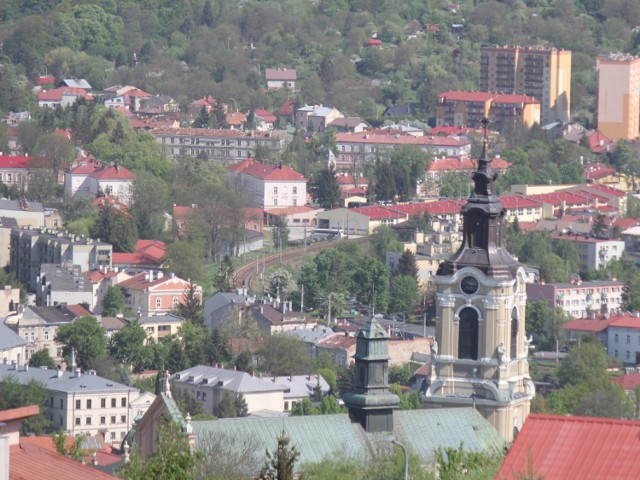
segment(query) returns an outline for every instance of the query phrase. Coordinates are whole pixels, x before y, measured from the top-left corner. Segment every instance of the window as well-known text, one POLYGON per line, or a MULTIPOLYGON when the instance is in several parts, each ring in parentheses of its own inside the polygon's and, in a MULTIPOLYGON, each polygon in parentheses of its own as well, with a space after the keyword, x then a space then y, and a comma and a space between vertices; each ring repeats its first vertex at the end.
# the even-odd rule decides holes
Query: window
POLYGON ((101 425, 105 425, 106 423, 106 418, 105 416, 101 416, 100 419, 100 423, 101 425))
POLYGON ((626 351, 626 360, 629 360, 630 358, 630 351, 626 351))
POLYGON ((106 408, 106 398, 101 398, 100 400, 101 406, 100 404, 101 408, 106 408))
POLYGON ((91 409, 92 407, 92 401, 93 400, 90 399, 86 400, 86 407, 87 409, 91 409))
POLYGON ((273 188, 273 194, 278 194, 278 188, 279 187, 275 186, 273 188))
POLYGON ((202 392, 202 401, 206 401, 206 392, 202 392))
POLYGON ((92 417, 86 417, 85 422, 86 425, 91 425, 92 423, 92 417))
POLYGON ((292 189, 292 194, 294 194, 294 195, 298 193, 297 190, 297 186, 293 186, 292 189))
POLYGON ((50 397, 50 407, 53 407, 54 403, 54 398, 52 397, 50 397))
POLYGON ((478 337, 479 331, 478 318, 478 314, 476 310, 470 307, 465 307, 460 311, 459 318, 459 340, 458 359, 467 359, 478 360, 478 337))
POLYGON ((63 406, 64 404, 63 399, 60 399, 59 404, 60 402, 60 407, 58 408, 62 409, 64 408, 63 406))
POLYGON ((196 399, 199 400, 201 399, 201 393, 202 392, 198 391, 196 393, 196 399))
POLYGON ((631 336, 629 335, 628 334, 626 338, 627 344, 630 344, 631 342, 631 336))
POLYGON ((121 407, 126 407, 127 405, 127 401, 126 397, 122 397, 121 400, 121 407))
POLYGON ((115 440, 116 438, 116 434, 115 432, 111 432, 110 435, 111 440, 115 440))
POLYGON ((289 402, 284 402, 284 410, 287 411, 289 410, 289 402))
POLYGON ((292 199, 292 204, 293 206, 297 206, 297 199, 295 198, 292 199))
POLYGON ((76 417, 75 420, 75 424, 76 426, 80 426, 81 424, 81 419, 80 417, 76 417))
POLYGON ((110 420, 111 424, 116 424, 116 416, 111 416, 110 420))
POLYGON ((278 201, 277 198, 274 198, 273 201, 273 205, 276 206, 278 205, 278 201))
POLYGON ((161 308, 162 304, 162 300, 161 297, 156 297, 156 308, 161 308))
POLYGON ((126 415, 121 415, 121 423, 124 424, 126 423, 126 415))
POLYGON ((178 297, 173 297, 172 299, 172 303, 173 307, 176 307, 179 303, 179 301, 178 297))
POLYGON ((116 398, 112 398, 111 401, 111 408, 115 408, 116 406, 116 402, 117 402, 116 398))
POLYGON ((75 408, 77 409, 81 409, 81 400, 76 400, 75 404, 75 408))
POLYGON ((619 334, 615 334, 614 337, 614 342, 617 343, 618 343, 619 340, 618 335, 619 334))

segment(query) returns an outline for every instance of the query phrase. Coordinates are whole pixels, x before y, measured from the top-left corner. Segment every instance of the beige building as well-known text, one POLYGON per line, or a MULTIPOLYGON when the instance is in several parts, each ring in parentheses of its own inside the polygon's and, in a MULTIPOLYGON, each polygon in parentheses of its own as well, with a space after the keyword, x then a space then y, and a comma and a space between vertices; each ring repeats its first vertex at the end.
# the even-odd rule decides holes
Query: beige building
POLYGON ((25 361, 26 355, 26 340, 14 332, 6 325, 0 322, 0 359, 5 365, 14 363, 19 364, 25 361))
POLYGON ((596 59, 597 85, 597 129, 611 139, 636 139, 640 132, 640 59, 631 55, 618 53, 618 54, 599 55, 596 59))
POLYGON ((184 320, 184 318, 173 314, 166 313, 162 314, 147 316, 142 316, 135 319, 146 332, 148 337, 147 343, 153 341, 156 343, 160 341, 163 337, 170 335, 177 335, 178 331, 184 320))
POLYGON ((128 406, 141 395, 138 390, 96 375, 94 371, 82 372, 78 369, 72 373, 61 370, 50 370, 43 367, 31 368, 26 365, 0 365, 0 383, 8 376, 14 376, 20 384, 25 385, 34 380, 42 383, 47 391, 47 417, 52 423, 52 429, 60 429, 72 436, 81 434, 94 435, 103 434, 106 442, 114 444, 122 440, 133 424, 132 412, 128 406))
POLYGON ((495 47, 482 47, 480 53, 480 90, 484 92, 498 92, 506 94, 522 94, 540 100, 540 123, 544 125, 555 122, 567 123, 570 117, 571 81, 571 51, 548 47, 493 46, 495 47))

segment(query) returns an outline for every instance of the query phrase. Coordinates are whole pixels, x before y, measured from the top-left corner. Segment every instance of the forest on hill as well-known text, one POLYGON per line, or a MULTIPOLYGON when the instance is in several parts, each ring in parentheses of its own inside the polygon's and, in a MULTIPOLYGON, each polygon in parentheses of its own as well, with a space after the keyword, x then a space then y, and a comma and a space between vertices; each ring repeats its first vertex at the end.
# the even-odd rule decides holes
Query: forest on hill
POLYGON ((263 88, 264 68, 281 67, 298 69, 298 102, 334 104, 347 114, 375 118, 389 104, 413 102, 426 120, 433 117, 437 93, 452 89, 478 89, 479 46, 497 44, 548 45, 573 51, 572 116, 587 126, 592 126, 595 94, 595 55, 612 51, 639 53, 640 2, 633 0, 460 0, 456 3, 444 0, 124 0, 27 0, 0 2, 0 113, 28 109, 35 104, 29 81, 45 73, 59 78, 85 78, 98 90, 114 84, 132 84, 150 92, 170 95, 184 105, 205 95, 236 100, 239 110, 279 107, 291 92, 266 93, 263 88), (367 40, 374 37, 382 41, 382 48, 366 48, 367 40), (437 25, 437 31, 424 25, 437 25))

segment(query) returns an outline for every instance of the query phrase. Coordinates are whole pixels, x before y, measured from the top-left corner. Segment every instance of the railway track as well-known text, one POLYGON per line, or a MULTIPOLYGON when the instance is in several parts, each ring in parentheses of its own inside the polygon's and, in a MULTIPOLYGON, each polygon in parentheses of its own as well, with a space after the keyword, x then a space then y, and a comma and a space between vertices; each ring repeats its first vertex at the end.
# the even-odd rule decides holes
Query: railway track
POLYGON ((247 290, 255 290, 255 283, 261 273, 265 272, 271 267, 279 264, 282 258, 282 264, 287 264, 305 254, 316 252, 329 248, 335 248, 338 244, 343 242, 362 243, 367 242, 367 236, 354 239, 345 239, 334 241, 315 243, 306 247, 298 247, 286 250, 281 253, 273 253, 257 259, 241 266, 237 269, 234 275, 234 282, 237 288, 241 288, 244 284, 247 290))

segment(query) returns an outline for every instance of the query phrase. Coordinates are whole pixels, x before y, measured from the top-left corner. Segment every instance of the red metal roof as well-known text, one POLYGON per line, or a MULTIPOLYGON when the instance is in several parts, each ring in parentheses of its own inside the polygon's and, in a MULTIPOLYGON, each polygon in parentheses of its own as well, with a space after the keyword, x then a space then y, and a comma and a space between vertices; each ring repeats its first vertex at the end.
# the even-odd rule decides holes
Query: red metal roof
POLYGON ((609 324, 610 327, 627 328, 636 329, 640 329, 640 318, 634 316, 630 314, 626 314, 626 315, 618 317, 609 324))
POLYGON ((84 89, 72 87, 59 87, 59 88, 43 91, 38 92, 37 97, 38 101, 61 101, 64 95, 69 95, 74 96, 83 97, 87 100, 93 100, 93 96, 85 91, 84 89))
POLYGON ((601 163, 590 163, 585 165, 583 169, 584 175, 585 180, 598 180, 613 174, 616 173, 615 168, 601 163))
POLYGON ((538 208, 542 207, 543 203, 539 201, 525 196, 519 195, 509 195, 505 196, 501 196, 500 201, 506 209, 523 208, 538 208))
POLYGON ((367 45, 372 46, 378 46, 382 45, 382 41, 378 39, 373 39, 371 38, 366 41, 367 45))
POLYGON ((482 102, 486 102, 492 99, 497 95, 491 92, 469 91, 446 91, 448 92, 441 93, 437 95, 438 99, 442 99, 452 101, 482 102))
POLYGON ((637 480, 640 475, 640 422, 613 419, 582 417, 568 417, 552 415, 530 414, 509 451, 497 476, 497 480, 523 478, 530 463, 535 473, 546 480, 557 480, 578 479, 583 480, 598 479, 637 480))
POLYGON ((166 245, 164 242, 157 240, 138 240, 135 245, 135 252, 131 253, 113 253, 112 258, 112 264, 150 265, 155 264, 160 265, 166 254, 166 245))
POLYGON ((371 206, 359 207, 351 209, 355 212, 359 213, 368 217, 372 220, 395 219, 401 218, 405 218, 406 214, 398 211, 395 207, 389 207, 377 205, 373 205, 371 206))
POLYGON ((590 189, 594 189, 605 194, 620 197, 624 197, 627 195, 626 192, 616 189, 607 185, 599 184, 596 183, 589 186, 590 189))
POLYGON ((529 96, 520 94, 495 94, 493 99, 494 103, 509 104, 517 104, 521 103, 526 104, 540 104, 539 100, 529 96))
POLYGON ((336 143, 352 143, 375 144, 408 145, 443 147, 449 146, 454 147, 461 147, 469 144, 469 142, 450 137, 432 136, 421 136, 403 135, 398 132, 376 133, 370 131, 358 133, 336 133, 336 143))
POLYGON ((593 319, 587 318, 576 319, 568 322, 564 325, 565 330, 569 330, 583 332, 590 332, 597 333, 602 332, 607 329, 609 325, 615 321, 618 317, 612 315, 611 317, 607 319, 602 314, 593 319))
POLYGON ((24 169, 28 168, 31 160, 31 156, 18 156, 0 155, 0 168, 17 168, 24 169))
POLYGON ((293 113, 294 106, 295 102, 292 100, 286 100, 279 109, 278 113, 281 115, 292 115, 293 113))
POLYGON ((306 181, 304 176, 291 168, 282 164, 274 165, 262 163, 252 158, 249 158, 240 163, 227 167, 230 171, 249 175, 264 180, 297 181, 306 181))

